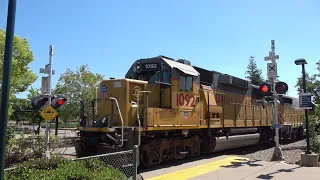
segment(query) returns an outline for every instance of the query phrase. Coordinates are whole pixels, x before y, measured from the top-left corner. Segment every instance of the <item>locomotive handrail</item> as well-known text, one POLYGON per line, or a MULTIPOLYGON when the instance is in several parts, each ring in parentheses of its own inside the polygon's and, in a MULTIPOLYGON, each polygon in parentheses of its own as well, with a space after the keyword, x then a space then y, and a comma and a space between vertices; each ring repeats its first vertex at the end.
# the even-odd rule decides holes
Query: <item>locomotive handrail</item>
MULTIPOLYGON (((141 142, 141 123, 139 113, 139 99, 141 98, 137 98, 137 117, 139 129, 138 142, 138 146, 140 146, 141 142)), ((137 96, 140 97, 140 93, 147 93, 147 97, 146 101, 147 101, 146 105, 147 113, 146 118, 146 122, 147 124, 148 108, 148 93, 151 93, 151 91, 138 91, 137 96)), ((148 124, 145 125, 148 126, 148 124)))
POLYGON ((110 97, 110 100, 114 100, 116 103, 120 118, 121 122, 121 146, 119 147, 123 147, 124 141, 124 123, 120 108, 118 102, 116 98, 112 97, 110 97))

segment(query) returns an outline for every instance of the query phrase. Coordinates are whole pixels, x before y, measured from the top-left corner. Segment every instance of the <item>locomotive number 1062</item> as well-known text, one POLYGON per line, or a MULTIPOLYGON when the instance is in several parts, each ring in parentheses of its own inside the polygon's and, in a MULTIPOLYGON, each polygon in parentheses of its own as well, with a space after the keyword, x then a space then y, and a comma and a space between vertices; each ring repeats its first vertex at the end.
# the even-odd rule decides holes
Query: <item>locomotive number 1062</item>
POLYGON ((176 105, 179 106, 186 106, 195 107, 196 103, 196 96, 191 94, 177 93, 176 96, 176 105))

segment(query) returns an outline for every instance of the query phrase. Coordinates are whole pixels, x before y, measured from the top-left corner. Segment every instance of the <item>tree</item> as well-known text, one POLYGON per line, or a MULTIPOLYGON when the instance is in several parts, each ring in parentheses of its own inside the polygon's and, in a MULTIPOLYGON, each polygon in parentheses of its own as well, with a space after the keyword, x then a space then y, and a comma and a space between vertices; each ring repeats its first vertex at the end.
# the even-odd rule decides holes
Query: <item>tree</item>
POLYGON ((63 121, 68 120, 75 119, 79 117, 80 111, 80 101, 84 101, 85 105, 85 116, 92 117, 92 111, 90 107, 92 100, 96 98, 96 87, 98 87, 99 83, 103 80, 104 76, 100 74, 95 74, 88 69, 88 65, 83 65, 74 72, 70 69, 67 69, 64 73, 60 75, 58 82, 54 91, 54 94, 62 94, 66 95, 68 99, 67 103, 65 107, 59 110, 59 116, 63 121))
POLYGON ((16 125, 17 124, 21 121, 30 121, 28 114, 30 113, 28 113, 22 112, 25 110, 29 110, 29 106, 30 102, 29 103, 28 99, 18 98, 14 98, 11 103, 12 105, 13 113, 10 118, 12 120, 16 121, 16 125))
POLYGON ((26 99, 22 98, 15 98, 13 99, 11 104, 12 104, 13 113, 10 118, 11 120, 15 120, 16 122, 17 123, 21 121, 26 121, 32 124, 38 124, 39 128, 40 128, 42 120, 44 119, 40 116, 39 112, 33 111, 31 104, 31 99, 36 96, 40 94, 38 89, 34 89, 32 86, 29 90, 29 94, 28 94, 26 99))
MULTIPOLYGON (((313 97, 313 101, 317 104, 320 104, 320 82, 318 79, 319 76, 320 78, 320 61, 316 63, 317 67, 317 69, 319 72, 310 76, 306 71, 306 88, 307 92, 308 92, 312 93, 313 97)), ((303 91, 303 87, 302 74, 297 80, 297 82, 295 86, 297 89, 298 93, 302 93, 303 91)))
MULTIPOLYGON (((12 61, 11 85, 9 101, 10 100, 11 101, 15 98, 15 94, 26 91, 31 84, 34 83, 37 78, 36 74, 29 68, 29 64, 34 60, 33 53, 30 48, 30 46, 28 40, 24 38, 22 38, 18 36, 14 36, 14 43, 12 61)), ((5 43, 5 39, 6 35, 4 30, 0 29, 0 79, 2 79, 3 63, 5 43)), ((13 109, 12 111, 11 103, 9 107, 9 117, 11 116, 13 109)))
MULTIPOLYGON (((28 115, 29 122, 33 124, 38 124, 38 130, 37 134, 39 134, 41 129, 41 123, 45 120, 41 117, 39 112, 33 111, 34 112, 30 112, 27 114, 25 115, 28 115)), ((41 94, 39 89, 36 89, 32 87, 29 90, 29 94, 27 95, 28 103, 28 104, 30 108, 28 109, 31 109, 31 99, 41 94)))
POLYGON ((255 61, 253 56, 251 56, 249 60, 249 63, 247 67, 247 71, 244 73, 247 74, 246 79, 250 80, 252 84, 257 85, 259 85, 264 82, 264 80, 262 76, 262 70, 258 68, 255 61))

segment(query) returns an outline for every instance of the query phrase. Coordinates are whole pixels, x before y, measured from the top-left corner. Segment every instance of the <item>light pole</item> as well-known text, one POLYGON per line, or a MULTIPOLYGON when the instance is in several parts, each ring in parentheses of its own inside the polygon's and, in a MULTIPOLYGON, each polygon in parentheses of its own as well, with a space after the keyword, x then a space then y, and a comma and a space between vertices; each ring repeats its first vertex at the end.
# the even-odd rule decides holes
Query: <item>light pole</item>
MULTIPOLYGON (((295 64, 298 65, 302 65, 302 78, 303 84, 302 84, 304 92, 305 93, 307 92, 306 88, 305 69, 305 64, 307 64, 307 62, 304 58, 300 58, 296 60, 295 59, 295 64)), ((311 154, 310 147, 310 143, 309 130, 309 126, 308 113, 307 109, 305 109, 305 113, 306 127, 306 133, 307 149, 306 154, 311 154)))
POLYGON ((12 65, 12 61, 14 33, 15 24, 16 6, 16 0, 9 0, 8 5, 8 11, 7 20, 6 33, 5 46, 3 66, 2 83, 1 87, 2 91, 1 90, 0 121, 0 180, 4 179, 5 157, 6 135, 8 118, 9 98, 10 85, 12 65))

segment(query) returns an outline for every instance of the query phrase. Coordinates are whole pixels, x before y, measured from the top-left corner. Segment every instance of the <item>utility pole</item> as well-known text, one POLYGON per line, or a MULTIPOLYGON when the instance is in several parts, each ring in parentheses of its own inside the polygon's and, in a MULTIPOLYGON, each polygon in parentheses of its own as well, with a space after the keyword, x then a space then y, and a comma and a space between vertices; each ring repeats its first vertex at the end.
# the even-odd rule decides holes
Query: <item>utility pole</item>
POLYGON ((5 158, 6 146, 6 137, 8 117, 9 100, 10 84, 12 65, 13 42, 14 38, 15 17, 16 11, 16 0, 9 0, 8 6, 8 10, 6 30, 5 48, 3 66, 3 70, 1 87, 1 91, 0 124, 0 180, 4 179, 5 158))
POLYGON ((274 150, 272 159, 276 160, 280 160, 283 159, 283 155, 279 142, 279 131, 280 127, 279 120, 279 114, 278 110, 280 102, 278 99, 278 95, 276 91, 276 86, 278 74, 277 76, 277 65, 276 60, 279 59, 279 55, 275 55, 275 41, 273 40, 271 40, 271 51, 269 52, 269 56, 264 57, 265 61, 272 61, 272 63, 268 63, 267 66, 268 78, 271 84, 273 89, 274 109, 274 124, 273 126, 275 130, 275 138, 274 136, 276 146, 274 150))

